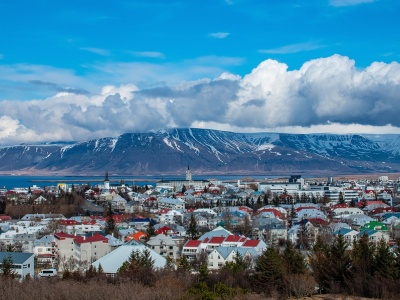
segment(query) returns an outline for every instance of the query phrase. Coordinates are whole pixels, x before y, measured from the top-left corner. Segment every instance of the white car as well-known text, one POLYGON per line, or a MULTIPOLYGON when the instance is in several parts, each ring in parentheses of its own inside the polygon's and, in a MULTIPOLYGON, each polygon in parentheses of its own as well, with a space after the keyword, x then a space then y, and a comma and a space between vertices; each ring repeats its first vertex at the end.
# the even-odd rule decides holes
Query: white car
POLYGON ((51 269, 44 269, 40 271, 38 275, 41 277, 56 277, 57 275, 57 270, 53 268, 51 269))

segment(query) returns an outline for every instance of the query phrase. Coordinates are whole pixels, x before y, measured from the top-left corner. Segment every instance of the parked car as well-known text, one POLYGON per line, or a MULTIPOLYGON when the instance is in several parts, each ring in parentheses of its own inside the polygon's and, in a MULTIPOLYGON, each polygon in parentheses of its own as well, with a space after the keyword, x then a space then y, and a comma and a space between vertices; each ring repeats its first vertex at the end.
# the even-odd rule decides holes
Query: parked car
POLYGON ((38 275, 41 277, 53 277, 57 276, 57 270, 53 268, 49 269, 44 269, 40 271, 38 275))

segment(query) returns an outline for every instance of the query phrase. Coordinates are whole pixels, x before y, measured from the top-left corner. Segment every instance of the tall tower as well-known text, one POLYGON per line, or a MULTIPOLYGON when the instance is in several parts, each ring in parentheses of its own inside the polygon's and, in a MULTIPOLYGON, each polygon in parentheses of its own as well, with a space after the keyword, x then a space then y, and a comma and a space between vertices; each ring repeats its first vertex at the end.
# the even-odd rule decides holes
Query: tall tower
POLYGON ((105 176, 104 185, 104 189, 109 190, 110 187, 109 182, 110 184, 109 180, 108 171, 107 171, 105 176))
POLYGON ((186 172, 186 181, 192 181, 192 176, 190 171, 189 164, 186 172))

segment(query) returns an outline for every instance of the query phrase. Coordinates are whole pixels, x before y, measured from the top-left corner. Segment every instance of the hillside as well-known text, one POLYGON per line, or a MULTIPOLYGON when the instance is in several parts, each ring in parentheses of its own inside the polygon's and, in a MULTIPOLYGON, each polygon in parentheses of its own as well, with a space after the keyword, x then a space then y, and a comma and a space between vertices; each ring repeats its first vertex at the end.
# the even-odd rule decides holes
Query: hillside
POLYGON ((4 147, 0 149, 0 173, 46 173, 79 175, 98 174, 107 170, 112 174, 154 175, 161 174, 182 174, 189 164, 194 173, 213 174, 263 174, 284 175, 296 173, 318 175, 373 173, 393 173, 400 172, 400 135, 376 135, 290 134, 268 133, 239 133, 202 129, 186 129, 174 129, 148 133, 127 133, 119 136, 74 143, 57 143, 4 147))

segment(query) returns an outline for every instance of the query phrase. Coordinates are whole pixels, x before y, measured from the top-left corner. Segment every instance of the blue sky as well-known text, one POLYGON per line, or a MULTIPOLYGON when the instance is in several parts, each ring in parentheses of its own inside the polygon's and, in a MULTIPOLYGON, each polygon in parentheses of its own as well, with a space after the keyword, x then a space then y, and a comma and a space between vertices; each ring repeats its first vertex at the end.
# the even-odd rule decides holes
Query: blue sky
POLYGON ((339 133, 355 132, 388 133, 399 132, 400 67, 400 21, 398 16, 400 0, 286 0, 118 1, 59 1, 41 0, 35 1, 7 0, 0 3, 0 100, 4 110, 0 115, 0 143, 43 141, 60 139, 79 140, 128 132, 146 131, 172 127, 203 127, 236 131, 334 132, 339 133), (107 124, 124 112, 136 120, 127 119, 113 125, 107 124), (33 110, 42 121, 38 126, 30 114, 33 110), (118 106, 117 112, 112 110, 112 106, 118 106), (386 121, 378 117, 384 113, 386 121), (61 106, 64 112, 56 112, 61 106), (140 105, 141 110, 132 109, 140 105))

